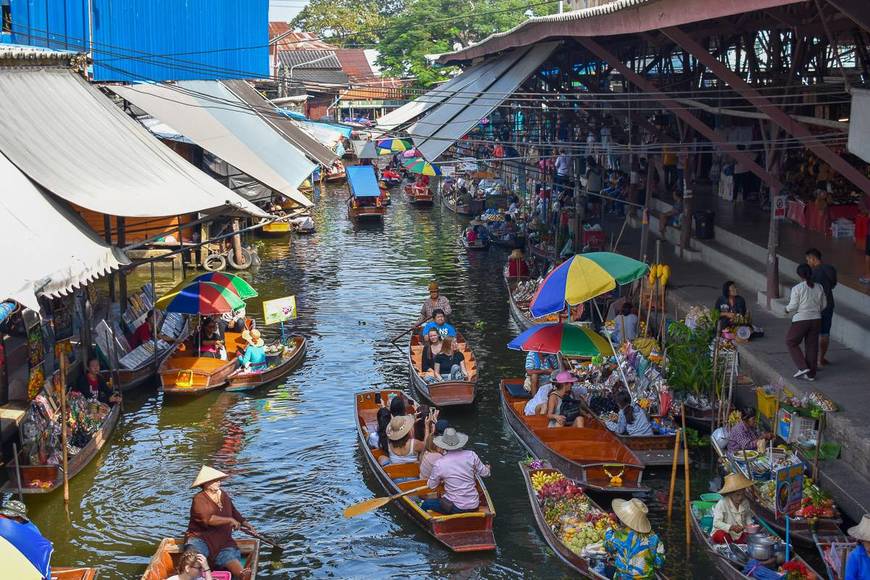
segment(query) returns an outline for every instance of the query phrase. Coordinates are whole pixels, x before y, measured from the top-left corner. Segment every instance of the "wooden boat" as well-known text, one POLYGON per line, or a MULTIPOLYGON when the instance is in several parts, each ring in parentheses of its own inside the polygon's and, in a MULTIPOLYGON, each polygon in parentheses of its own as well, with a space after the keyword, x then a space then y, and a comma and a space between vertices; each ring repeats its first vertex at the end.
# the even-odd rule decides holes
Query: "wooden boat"
MULTIPOLYGON (((493 551, 496 547, 493 531, 494 506, 483 481, 478 477, 477 488, 480 499, 480 508, 474 512, 450 515, 441 515, 435 512, 423 511, 418 504, 418 497, 406 496, 394 502, 406 515, 447 548, 455 552, 493 551)), ((377 429, 376 415, 379 405, 376 401, 376 392, 386 402, 392 397, 405 395, 397 389, 357 393, 355 397, 355 410, 357 418, 358 443, 366 461, 386 493, 390 495, 426 485, 426 480, 419 479, 419 463, 381 466, 377 459, 384 453, 379 449, 371 449, 367 443, 367 434, 377 429), (397 483, 392 478, 413 477, 413 480, 397 483)), ((412 400, 408 410, 409 415, 414 413, 415 404, 412 400)))
POLYGON ((707 409, 703 409, 689 404, 685 404, 686 423, 691 426, 703 432, 711 432, 717 410, 716 406, 707 409))
POLYGON ((229 376, 226 391, 243 391, 252 390, 269 383, 275 382, 288 374, 300 364, 304 357, 307 345, 305 337, 300 336, 292 336, 289 341, 286 348, 280 355, 272 357, 267 356, 268 367, 264 371, 252 372, 237 372, 229 376))
POLYGON ((490 238, 493 245, 508 249, 525 248, 525 236, 517 236, 513 238, 502 238, 491 233, 490 238))
POLYGON ((94 580, 97 576, 97 569, 88 567, 52 567, 51 572, 51 580, 94 580))
POLYGON ((351 220, 382 220, 386 212, 386 207, 378 201, 375 205, 361 205, 352 198, 348 200, 348 214, 351 220))
POLYGON ((418 186, 414 184, 406 184, 404 187, 404 192, 408 200, 412 205, 421 206, 431 206, 434 201, 434 197, 430 189, 427 187, 418 186))
POLYGON ((420 333, 421 329, 419 327, 412 332, 409 345, 409 371, 411 383, 424 399, 433 406, 441 407, 472 404, 476 396, 476 386, 478 379, 477 362, 472 351, 462 335, 457 332, 455 346, 465 357, 465 363, 470 379, 466 381, 448 381, 433 383, 428 383, 423 379, 422 366, 422 355, 424 346, 421 341, 420 333))
MULTIPOLYGON (((751 577, 741 573, 749 559, 746 554, 740 551, 740 547, 736 545, 722 545, 719 551, 713 543, 710 536, 699 520, 699 515, 694 505, 690 510, 692 533, 714 564, 716 568, 726 580, 750 580, 751 577)), ((794 549, 791 549, 793 556, 791 561, 797 561, 803 563, 811 573, 814 579, 823 580, 794 549)), ((775 567, 772 560, 761 563, 775 567)))
MULTIPOLYGON (((527 495, 529 499, 533 515, 539 531, 552 551, 567 565, 583 577, 599 580, 609 579, 610 578, 591 569, 588 560, 569 549, 560 539, 546 521, 543 511, 532 483, 532 474, 539 472, 549 473, 558 471, 544 461, 544 467, 533 469, 521 461, 519 465, 525 484, 527 495)), ((610 510, 604 510, 589 497, 590 506, 604 513, 610 510)), ((657 572, 656 577, 660 579, 665 578, 663 574, 657 572)), ((578 486, 583 486, 577 482, 578 486)))
MULTIPOLYGON (((795 517, 789 518, 790 534, 793 542, 805 546, 813 546, 815 543, 814 532, 825 536, 841 534, 842 519, 837 511, 836 517, 830 518, 815 518, 811 520, 805 518, 795 517)), ((761 501, 756 487, 752 487, 747 495, 752 511, 759 519, 763 520, 772 528, 781 534, 785 535, 786 523, 784 517, 779 517, 761 501)), ((719 445, 715 437, 710 437, 712 447, 719 457, 724 468, 730 472, 738 472, 752 480, 752 475, 738 462, 731 459, 719 445)))
POLYGON ((260 235, 266 237, 278 237, 288 235, 292 230, 289 220, 285 219, 281 219, 266 224, 262 226, 259 231, 260 235))
MULTIPOLYGON (((137 387, 152 379, 156 374, 161 364, 174 353, 187 337, 189 333, 186 321, 184 326, 177 341, 166 351, 162 355, 158 355, 158 360, 156 365, 150 360, 136 368, 132 369, 120 368, 117 372, 117 386, 118 390, 125 392, 137 387)), ((113 376, 113 372, 109 370, 104 370, 99 373, 108 381, 114 381, 113 376)))
POLYGON ((558 321, 558 316, 554 315, 536 319, 532 318, 529 312, 530 299, 517 300, 515 296, 516 291, 519 284, 530 279, 526 277, 514 277, 508 276, 508 267, 505 267, 503 271, 504 280, 508 289, 510 312, 513 319, 515 320, 522 330, 527 330, 535 325, 558 321))
POLYGON ((506 419, 513 432, 534 457, 547 461, 555 468, 584 487, 603 494, 616 495, 626 495, 638 492, 644 492, 649 489, 641 483, 644 467, 640 459, 612 433, 598 421, 587 422, 583 427, 568 426, 549 428, 547 416, 526 416, 523 411, 528 399, 512 395, 509 386, 515 391, 522 391, 523 378, 512 379, 503 379, 500 384, 502 404, 506 419))
POLYGON ((464 248, 468 251, 484 251, 489 249, 490 242, 488 238, 484 239, 478 238, 473 243, 468 241, 467 237, 464 235, 460 235, 460 240, 464 248))
MULTIPOLYGON (((176 574, 177 561, 182 551, 184 543, 184 538, 165 538, 160 543, 155 554, 151 559, 147 568, 140 580, 164 580, 176 574)), ((242 555, 242 565, 252 570, 251 580, 256 580, 259 557, 260 540, 244 538, 235 540, 242 555)))
POLYGON ((323 180, 329 182, 337 182, 346 179, 346 173, 344 163, 341 161, 336 161, 333 166, 328 169, 323 177, 323 180))
POLYGON ((856 540, 847 536, 840 531, 835 534, 818 535, 814 530, 813 535, 815 544, 826 569, 826 573, 828 580, 843 580, 845 577, 845 566, 848 555, 857 544, 856 540))
POLYGON ((472 199, 469 204, 458 204, 456 197, 454 197, 442 194, 441 196, 442 204, 449 210, 459 215, 467 216, 471 217, 479 215, 483 210, 483 201, 481 200, 472 199))
MULTIPOLYGON (((647 468, 664 467, 671 467, 673 463, 673 454, 676 434, 664 435, 635 436, 617 435, 618 439, 625 445, 632 450, 647 468)), ((677 453, 677 465, 684 465, 683 453, 677 453)))
POLYGON ((190 356, 184 351, 178 350, 161 364, 159 371, 162 388, 165 394, 198 395, 224 386, 233 372, 237 369, 236 353, 239 348, 244 349, 247 344, 241 337, 241 333, 231 332, 224 332, 224 341, 228 355, 228 360, 224 360, 206 357, 190 356))
MULTIPOLYGON (((4 485, 3 490, 14 493, 19 491, 24 494, 41 494, 50 493, 63 487, 63 470, 61 465, 33 465, 25 464, 26 458, 23 449, 15 460, 20 465, 21 489, 19 490, 17 482, 18 475, 14 464, 7 465, 8 482, 4 485), (37 481, 51 484, 47 486, 30 485, 37 481)), ((100 429, 93 434, 91 440, 74 455, 70 455, 68 459, 68 479, 72 480, 89 462, 95 458, 110 439, 119 419, 121 411, 121 404, 113 404, 100 429)))

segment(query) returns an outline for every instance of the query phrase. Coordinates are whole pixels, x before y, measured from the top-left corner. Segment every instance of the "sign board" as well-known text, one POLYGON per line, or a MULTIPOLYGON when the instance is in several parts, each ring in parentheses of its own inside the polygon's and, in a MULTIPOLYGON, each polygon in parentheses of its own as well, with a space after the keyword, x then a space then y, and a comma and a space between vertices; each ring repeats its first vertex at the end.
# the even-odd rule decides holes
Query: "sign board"
POLYGON ((775 196, 773 200, 773 204, 774 214, 776 220, 783 220, 786 218, 787 202, 787 196, 775 196))
POLYGON ((451 165, 443 165, 442 167, 441 165, 442 176, 447 178, 452 177, 454 176, 455 172, 455 166, 451 165))
POLYGON ((278 323, 297 318, 297 309, 295 296, 286 296, 288 297, 279 298, 263 302, 263 312, 266 325, 278 323))
POLYGON ((774 475, 776 484, 775 491, 775 509, 777 517, 782 514, 790 514, 800 508, 803 495, 803 489, 804 467, 802 463, 787 466, 777 470, 774 475))

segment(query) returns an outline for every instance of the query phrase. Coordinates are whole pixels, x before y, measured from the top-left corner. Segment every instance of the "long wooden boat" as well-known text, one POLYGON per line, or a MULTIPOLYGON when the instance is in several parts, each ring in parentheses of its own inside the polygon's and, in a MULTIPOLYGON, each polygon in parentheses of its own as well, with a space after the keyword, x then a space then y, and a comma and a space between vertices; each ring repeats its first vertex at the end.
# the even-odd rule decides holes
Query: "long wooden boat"
POLYGON ((815 544, 826 569, 827 580, 843 580, 845 577, 845 566, 848 555, 855 546, 857 542, 840 531, 835 534, 827 534, 823 535, 817 534, 814 530, 813 535, 815 544))
MULTIPOLYGON (((7 474, 9 481, 4 485, 3 490, 15 493, 19 491, 24 494, 43 494, 52 492, 63 487, 63 469, 61 465, 30 465, 23 462, 26 458, 23 449, 15 460, 19 465, 22 488, 18 488, 18 476, 15 463, 7 465, 7 474)), ((121 411, 121 404, 113 404, 101 427, 92 436, 91 440, 74 455, 68 457, 68 479, 71 480, 79 473, 95 458, 110 439, 119 419, 121 411)))
POLYGON ((52 567, 51 572, 51 580, 94 580, 97 576, 97 569, 88 567, 52 567))
MULTIPOLYGON (((455 552, 491 551, 496 548, 493 530, 494 506, 483 481, 477 477, 477 489, 480 499, 480 506, 477 511, 451 515, 443 515, 421 509, 418 497, 406 496, 394 502, 405 514, 443 545, 455 552)), ((382 466, 377 460, 384 453, 379 449, 371 449, 367 443, 367 434, 377 429, 376 415, 379 407, 375 396, 377 392, 385 403, 395 396, 404 396, 400 390, 382 390, 357 393, 355 397, 355 411, 357 418, 358 441, 361 451, 374 475, 387 494, 391 495, 426 485, 426 480, 419 478, 419 463, 413 463, 382 466), (414 478, 397 484, 393 478, 414 478)), ((414 414, 416 405, 412 400, 407 409, 408 414, 414 414)), ((433 493, 440 494, 444 491, 440 489, 433 493)))
POLYGON ((454 197, 442 194, 441 199, 443 206, 449 210, 459 215, 471 217, 479 215, 483 210, 483 201, 481 200, 472 199, 469 204, 458 204, 456 198, 454 197))
POLYGON ((489 249, 490 243, 489 238, 483 239, 479 238, 472 243, 468 241, 466 235, 460 235, 460 240, 464 248, 468 251, 484 251, 489 249))
MULTIPOLYGON (((117 371, 118 381, 118 390, 125 392, 137 387, 153 378, 157 373, 160 365, 176 351, 186 338, 188 334, 188 326, 186 322, 180 335, 174 344, 166 351, 158 357, 157 366, 150 360, 136 368, 132 369, 120 369, 117 371)), ((109 370, 103 370, 100 374, 108 381, 113 379, 113 372, 109 370)))
POLYGON ((539 324, 558 321, 558 316, 554 315, 536 319, 531 317, 529 310, 530 299, 518 300, 515 295, 519 284, 530 279, 527 277, 512 277, 508 275, 508 267, 503 268, 503 276, 508 290, 510 311, 512 318, 515 320, 522 330, 527 330, 533 326, 539 324))
POLYGON ((430 189, 427 187, 418 186, 413 184, 406 184, 404 187, 404 192, 408 200, 412 205, 421 206, 429 206, 433 205, 434 197, 430 189))
MULTIPOLYGON (((147 568, 140 580, 164 580, 176 574, 177 562, 185 542, 183 538, 165 538, 160 543, 155 554, 151 559, 147 568)), ((242 555, 242 566, 252 570, 251 580, 255 580, 259 561, 260 540, 244 538, 235 540, 242 555)))
POLYGON ((509 426, 520 441, 534 457, 548 461, 552 466, 590 490, 609 495, 626 495, 649 490, 642 483, 644 467, 642 461, 612 433, 598 421, 589 421, 582 427, 567 426, 550 428, 548 418, 542 415, 526 416, 523 411, 528 399, 513 396, 508 387, 522 390, 523 378, 502 379, 500 388, 503 410, 509 426))
POLYGON ((276 381, 282 378, 298 367, 304 357, 307 346, 306 338, 300 336, 292 336, 288 342, 286 348, 280 356, 272 357, 267 357, 268 366, 265 370, 256 372, 237 372, 231 375, 228 380, 227 391, 248 391, 276 381))
POLYGON ((386 207, 378 202, 378 205, 366 206, 355 204, 354 199, 352 198, 348 200, 348 214, 351 220, 382 220, 386 212, 386 207))
MULTIPOLYGON (((790 518, 789 524, 791 537, 794 542, 803 546, 815 546, 814 532, 825 536, 841 534, 842 519, 837 511, 836 517, 810 519, 795 517, 790 518)), ((761 501, 756 487, 752 487, 747 495, 752 511, 758 518, 764 520, 768 525, 784 536, 786 528, 785 516, 779 516, 761 501)), ((740 463, 732 460, 719 445, 715 437, 710 437, 712 447, 721 460, 720 462, 727 471, 740 473, 751 480, 753 475, 748 473, 740 463)))
POLYGON ((159 370, 161 384, 165 394, 180 395, 198 395, 225 386, 230 376, 237 368, 236 353, 239 348, 243 349, 247 344, 241 337, 241 333, 229 332, 224 332, 224 340, 228 355, 228 360, 185 355, 185 351, 177 351, 170 357, 164 361, 159 370))
POLYGON ((477 362, 471 349, 462 335, 457 332, 454 345, 465 356, 465 365, 469 374, 468 381, 446 381, 434 383, 428 383, 423 379, 422 364, 422 355, 424 347, 420 335, 419 327, 412 332, 409 344, 408 359, 410 382, 426 401, 437 407, 441 407, 472 404, 476 396, 476 387, 478 380, 478 373, 477 362))
MULTIPOLYGON (((532 512, 539 531, 552 551, 568 566, 583 577, 599 580, 609 580, 608 576, 603 575, 590 568, 589 561, 571 550, 564 544, 548 524, 532 483, 532 475, 539 472, 551 473, 560 471, 552 468, 545 460, 542 467, 534 469, 521 461, 519 465, 524 481, 532 512)), ((603 509, 589 497, 587 496, 592 508, 605 513, 609 511, 603 509)), ((662 574, 657 572, 655 577, 661 580, 666 577, 662 574)), ((578 481, 577 486, 583 487, 578 481)))
MULTIPOLYGON (((726 580, 749 580, 752 578, 742 573, 748 558, 736 545, 727 546, 723 545, 718 549, 713 543, 710 536, 700 523, 694 505, 690 510, 691 524, 693 535, 699 542, 700 546, 705 550, 708 556, 713 562, 716 568, 726 580), (734 558, 730 557, 733 553, 734 558)), ((791 561, 797 561, 804 564, 816 580, 822 580, 821 576, 792 548, 791 552, 793 556, 791 561)), ((761 562, 770 566, 776 567, 771 561, 761 562)))
POLYGON ((505 239, 491 233, 490 238, 493 245, 509 249, 524 248, 525 246, 525 236, 517 236, 512 239, 509 238, 505 239))
POLYGON ((288 235, 293 230, 288 219, 280 219, 263 225, 259 230, 259 234, 264 237, 278 237, 288 235))
MULTIPOLYGON (((618 439, 635 453, 647 468, 665 467, 671 467, 673 463, 673 454, 676 435, 661 434, 663 435, 635 436, 617 435, 618 439)), ((677 453, 677 465, 684 465, 682 453, 677 453)))
POLYGON ((336 161, 332 167, 328 168, 322 178, 324 181, 331 182, 337 182, 346 179, 345 164, 341 161, 336 161))

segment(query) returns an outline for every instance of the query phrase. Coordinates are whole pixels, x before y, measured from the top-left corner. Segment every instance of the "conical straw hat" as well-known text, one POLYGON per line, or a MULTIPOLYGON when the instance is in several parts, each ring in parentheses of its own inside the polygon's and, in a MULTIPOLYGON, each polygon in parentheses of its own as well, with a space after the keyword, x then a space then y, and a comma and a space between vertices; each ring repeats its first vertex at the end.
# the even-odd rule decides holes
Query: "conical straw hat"
POLYGON ((724 484, 718 493, 723 495, 751 487, 754 485, 753 482, 741 474, 736 473, 732 473, 725 476, 724 484))
POLYGON ((853 526, 847 530, 848 535, 862 541, 870 541, 870 514, 865 514, 862 519, 859 525, 853 526))
POLYGON ((612 508, 617 517, 629 528, 640 533, 649 533, 651 530, 651 525, 647 517, 648 509, 644 502, 636 498, 630 500, 616 499, 612 501, 612 508))
POLYGON ((208 466, 202 466, 196 478, 190 487, 193 488, 199 487, 211 482, 229 477, 227 474, 208 466))

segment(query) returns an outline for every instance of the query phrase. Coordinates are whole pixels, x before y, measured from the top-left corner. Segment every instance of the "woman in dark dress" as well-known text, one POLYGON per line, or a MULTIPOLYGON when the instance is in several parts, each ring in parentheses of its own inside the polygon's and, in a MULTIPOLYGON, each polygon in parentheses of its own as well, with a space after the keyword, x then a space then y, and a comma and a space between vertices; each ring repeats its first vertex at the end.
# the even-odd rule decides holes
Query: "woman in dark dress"
POLYGON ((729 280, 723 284, 722 294, 717 300, 713 308, 720 312, 720 321, 726 325, 733 323, 737 317, 746 317, 747 313, 746 303, 743 297, 738 294, 738 290, 734 281, 729 280))

